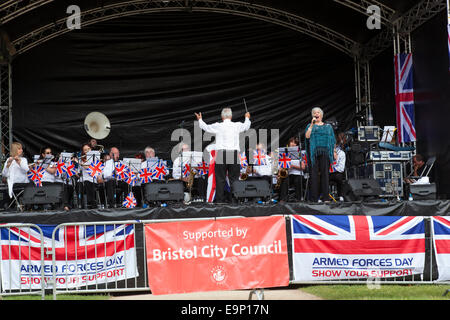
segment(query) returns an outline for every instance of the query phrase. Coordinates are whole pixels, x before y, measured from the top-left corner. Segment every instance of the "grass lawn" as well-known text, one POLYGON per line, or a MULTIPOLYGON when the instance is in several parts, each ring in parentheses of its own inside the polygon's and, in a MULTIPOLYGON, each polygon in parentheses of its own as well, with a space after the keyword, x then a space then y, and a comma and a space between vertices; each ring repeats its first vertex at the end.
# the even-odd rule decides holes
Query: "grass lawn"
POLYGON ((450 300, 450 291, 444 298, 443 293, 448 289, 450 289, 450 285, 393 285, 386 284, 378 286, 377 288, 370 288, 366 285, 323 285, 303 286, 299 288, 303 291, 312 294, 327 300, 450 300))

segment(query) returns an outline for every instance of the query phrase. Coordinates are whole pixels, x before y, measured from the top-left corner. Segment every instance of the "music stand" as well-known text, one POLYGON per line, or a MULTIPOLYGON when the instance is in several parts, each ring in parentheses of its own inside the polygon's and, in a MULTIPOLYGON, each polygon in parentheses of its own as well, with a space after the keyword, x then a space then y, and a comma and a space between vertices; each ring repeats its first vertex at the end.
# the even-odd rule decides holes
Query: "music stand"
MULTIPOLYGON (((100 151, 94 150, 93 150, 86 153, 86 160, 84 164, 85 165, 89 165, 93 163, 96 159, 101 160, 101 156, 100 151)), ((96 194, 98 194, 97 203, 97 208, 100 204, 100 197, 96 190, 96 194)), ((94 176, 93 179, 94 185, 97 180, 96 176, 95 178, 94 176)), ((84 178, 83 180, 83 187, 84 185, 84 178)), ((103 183, 103 187, 105 187, 104 185, 104 181, 103 183)))
MULTIPOLYGON (((76 178, 73 176, 69 177, 68 173, 63 173, 63 175, 62 179, 64 179, 66 183, 66 185, 69 185, 70 180, 72 182, 73 190, 73 198, 74 204, 73 202, 74 207, 79 207, 79 195, 76 189, 76 178)), ((69 165, 73 157, 74 157, 74 153, 66 152, 61 152, 60 155, 60 160, 67 165, 69 165)))

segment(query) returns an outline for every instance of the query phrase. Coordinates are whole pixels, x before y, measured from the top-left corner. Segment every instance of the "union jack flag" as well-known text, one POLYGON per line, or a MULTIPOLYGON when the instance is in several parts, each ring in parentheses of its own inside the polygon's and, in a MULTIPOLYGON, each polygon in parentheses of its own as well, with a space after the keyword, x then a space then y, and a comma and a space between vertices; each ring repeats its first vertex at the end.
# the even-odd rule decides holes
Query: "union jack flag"
POLYGON ((120 278, 126 279, 137 275, 134 234, 134 225, 123 224, 121 225, 96 225, 59 227, 55 225, 38 225, 39 229, 32 227, 6 227, 0 228, 0 256, 1 270, 9 277, 2 277, 2 288, 15 289, 24 288, 23 281, 39 278, 39 282, 30 282, 31 288, 40 288, 42 279, 41 271, 45 278, 51 278, 53 274, 52 259, 55 258, 57 271, 56 276, 60 281, 61 287, 74 287, 81 285, 103 282, 116 281, 120 278), (118 278, 115 270, 124 269, 126 264, 126 270, 118 278), (41 245, 44 250, 44 266, 41 265, 41 245), (86 268, 91 264, 95 265, 95 269, 86 268), (69 283, 68 279, 75 279, 79 280, 69 283), (106 276, 109 271, 113 276, 106 276), (75 266, 81 266, 81 268, 71 268, 75 266))
POLYGON ((242 169, 246 168, 248 166, 248 162, 245 152, 241 152, 243 153, 239 153, 240 167, 242 169))
POLYGON ((71 161, 70 161, 66 167, 66 172, 69 178, 70 177, 71 177, 76 174, 75 163, 71 161))
POLYGON ((278 163, 280 168, 282 168, 286 169, 290 168, 291 164, 291 160, 286 153, 279 153, 279 158, 278 163))
POLYGON ((197 169, 197 173, 201 176, 208 175, 209 167, 207 163, 203 161, 202 162, 198 164, 197 169))
POLYGON ((131 192, 130 192, 122 203, 123 207, 130 208, 135 208, 137 204, 136 198, 135 198, 133 193, 131 192))
POLYGON ((164 161, 160 160, 158 160, 158 162, 156 166, 152 169, 152 179, 160 180, 164 180, 164 178, 168 173, 164 161))
POLYGON ((416 141, 416 136, 414 112, 414 100, 413 77, 413 68, 412 53, 404 54, 406 53, 401 53, 394 56, 395 74, 395 89, 396 111, 397 125, 398 139, 399 143, 416 141))
POLYGON ((191 169, 189 164, 186 163, 183 167, 182 175, 184 179, 185 178, 189 176, 190 172, 191 169))
POLYGON ((125 181, 128 177, 131 171, 129 167, 125 164, 120 161, 118 161, 115 165, 115 175, 118 181, 125 181))
POLYGON ((437 217, 432 217, 433 235, 435 253, 438 270, 438 281, 445 281, 450 280, 450 218, 442 216, 435 216, 437 217))
POLYGON ((101 174, 102 174, 104 167, 104 163, 97 159, 94 159, 86 170, 89 175, 95 178, 96 177, 101 174))
POLYGON ((42 185, 41 179, 42 179, 44 172, 45 169, 43 167, 34 165, 29 169, 28 176, 28 177, 36 186, 41 187, 42 185))
POLYGON ((415 274, 423 272, 423 268, 425 253, 425 233, 423 217, 407 216, 334 216, 320 215, 316 216, 300 215, 292 215, 293 254, 294 258, 294 273, 296 273, 296 279, 305 279, 344 278, 367 277, 371 276, 368 270, 376 268, 376 277, 391 277, 415 274), (325 269, 329 274, 324 273, 325 269))
POLYGON ((140 170, 139 175, 140 180, 141 184, 149 183, 152 182, 152 173, 150 169, 148 168, 144 168, 140 170))
POLYGON ((254 164, 259 166, 260 165, 266 165, 267 163, 266 153, 262 150, 253 150, 253 154, 254 164))
POLYGON ((65 162, 61 160, 60 160, 57 162, 55 176, 60 177, 65 173, 67 172, 67 170, 65 162))
POLYGON ((126 183, 131 186, 135 186, 136 185, 138 181, 138 177, 134 172, 130 170, 128 175, 126 179, 125 178, 125 183, 126 183))
POLYGON ((337 171, 336 170, 335 166, 337 165, 337 161, 334 161, 334 162, 330 164, 329 171, 329 173, 333 173, 337 171))

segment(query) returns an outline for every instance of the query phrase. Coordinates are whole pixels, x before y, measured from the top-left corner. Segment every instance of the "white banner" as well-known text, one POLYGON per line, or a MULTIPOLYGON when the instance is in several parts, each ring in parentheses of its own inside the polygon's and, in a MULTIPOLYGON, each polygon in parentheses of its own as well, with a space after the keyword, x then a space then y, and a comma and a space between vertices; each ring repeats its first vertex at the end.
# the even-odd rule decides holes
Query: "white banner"
POLYGON ((425 254, 425 237, 423 217, 364 216, 311 216, 291 215, 293 265, 295 281, 310 281, 369 278, 385 278, 407 276, 423 273, 425 254))
POLYGON ((43 238, 35 228, 0 228, 1 234, 1 259, 0 268, 3 290, 30 289, 41 289, 44 281, 44 288, 53 288, 53 279, 55 275, 56 288, 74 288, 87 285, 100 284, 131 278, 138 277, 134 239, 134 225, 88 226, 77 227, 73 226, 60 228, 55 237, 55 261, 53 265, 52 256, 48 253, 52 251, 52 233, 56 226, 41 225, 44 234, 43 238), (45 243, 43 261, 41 257, 41 242, 45 243))

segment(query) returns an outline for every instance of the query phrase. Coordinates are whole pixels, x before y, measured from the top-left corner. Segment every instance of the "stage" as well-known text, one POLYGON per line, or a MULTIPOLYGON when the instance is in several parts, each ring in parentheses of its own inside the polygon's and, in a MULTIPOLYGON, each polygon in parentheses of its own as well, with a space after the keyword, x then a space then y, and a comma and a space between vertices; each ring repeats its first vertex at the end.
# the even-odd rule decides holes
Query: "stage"
POLYGON ((155 207, 128 209, 124 208, 91 210, 83 209, 74 209, 68 212, 55 210, 43 211, 0 211, 0 223, 9 223, 55 224, 85 222, 107 222, 137 220, 142 221, 146 220, 173 219, 195 219, 209 217, 234 217, 241 216, 246 217, 299 214, 306 215, 369 215, 380 216, 384 215, 397 216, 445 216, 450 215, 450 200, 426 200, 402 201, 390 200, 392 201, 319 203, 295 202, 290 202, 282 204, 263 204, 251 203, 238 205, 197 203, 188 205, 182 204, 175 204, 164 207, 155 207))

